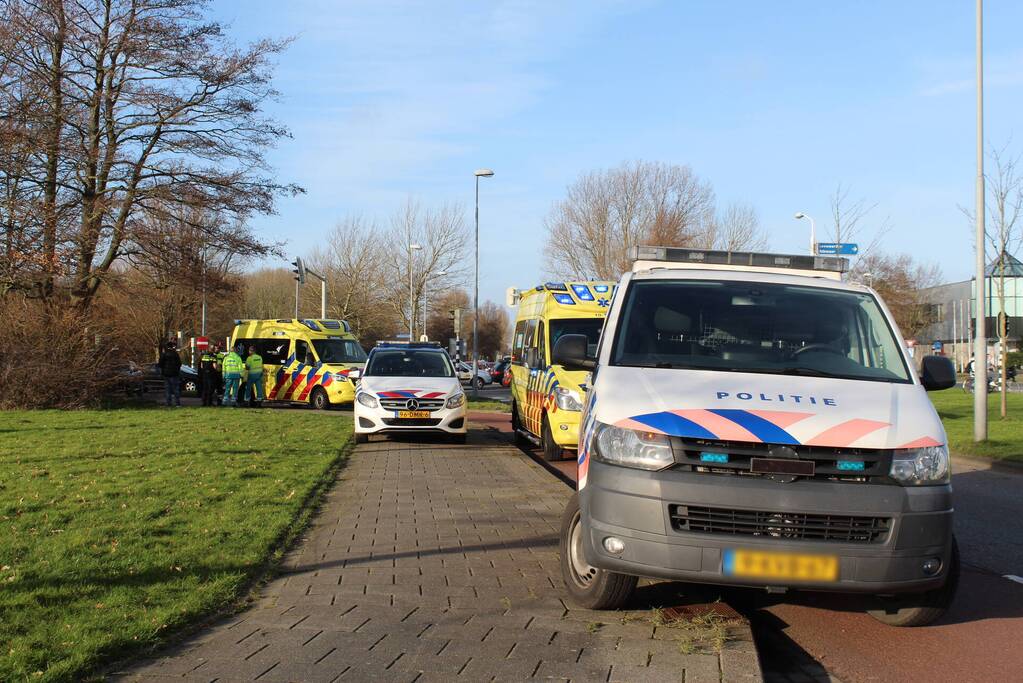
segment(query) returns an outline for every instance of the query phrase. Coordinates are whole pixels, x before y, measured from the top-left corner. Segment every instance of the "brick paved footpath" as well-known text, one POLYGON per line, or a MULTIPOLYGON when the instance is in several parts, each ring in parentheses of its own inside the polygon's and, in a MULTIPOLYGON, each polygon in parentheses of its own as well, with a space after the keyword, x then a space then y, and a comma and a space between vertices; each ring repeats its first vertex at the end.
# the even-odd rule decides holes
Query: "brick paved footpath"
POLYGON ((678 682, 758 681, 761 676, 752 642, 729 643, 721 653, 682 654, 675 630, 654 626, 650 612, 594 612, 572 608, 565 598, 558 561, 558 529, 569 488, 491 432, 476 432, 468 446, 381 441, 358 447, 303 541, 284 562, 284 572, 264 587, 253 607, 204 630, 154 659, 137 663, 109 679, 120 681, 259 682, 436 681, 540 680, 678 682))

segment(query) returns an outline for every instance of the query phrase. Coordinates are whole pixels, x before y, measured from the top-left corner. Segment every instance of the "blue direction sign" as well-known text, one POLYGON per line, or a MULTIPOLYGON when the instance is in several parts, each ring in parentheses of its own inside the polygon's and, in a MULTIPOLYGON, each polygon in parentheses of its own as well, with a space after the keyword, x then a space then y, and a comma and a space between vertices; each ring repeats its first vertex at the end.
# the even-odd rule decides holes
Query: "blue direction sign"
POLYGON ((858 243, 817 243, 817 253, 820 255, 856 255, 858 252, 858 243))

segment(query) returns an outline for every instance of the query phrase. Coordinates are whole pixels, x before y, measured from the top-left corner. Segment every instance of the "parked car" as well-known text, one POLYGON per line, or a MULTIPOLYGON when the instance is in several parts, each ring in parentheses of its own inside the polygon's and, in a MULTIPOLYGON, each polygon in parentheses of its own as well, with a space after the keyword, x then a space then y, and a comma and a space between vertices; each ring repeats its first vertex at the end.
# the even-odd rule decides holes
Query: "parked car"
MULTIPOLYGON (((456 367, 457 374, 459 379, 462 383, 469 384, 472 376, 472 368, 471 363, 463 362, 459 362, 456 367)), ((493 383, 493 379, 490 373, 478 367, 475 380, 470 383, 478 389, 493 383)))
POLYGON ((496 364, 491 370, 491 375, 493 382, 500 384, 502 383, 506 371, 510 364, 510 357, 505 357, 496 364))
MULTIPOLYGON (((165 380, 158 365, 154 363, 149 365, 141 366, 141 393, 151 392, 162 394, 164 390, 165 380)), ((182 365, 180 369, 182 395, 197 396, 201 391, 200 379, 197 371, 190 366, 182 365)))

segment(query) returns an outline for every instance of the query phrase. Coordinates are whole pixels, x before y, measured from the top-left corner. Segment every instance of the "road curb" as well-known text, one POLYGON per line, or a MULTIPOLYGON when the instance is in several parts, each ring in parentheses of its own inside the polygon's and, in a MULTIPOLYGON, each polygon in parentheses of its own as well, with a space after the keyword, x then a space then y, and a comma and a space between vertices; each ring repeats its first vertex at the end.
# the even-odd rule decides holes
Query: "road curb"
POLYGON ((1007 461, 992 459, 981 456, 952 454, 953 461, 960 461, 974 465, 985 466, 994 471, 1015 474, 1023 474, 1023 462, 1007 461))

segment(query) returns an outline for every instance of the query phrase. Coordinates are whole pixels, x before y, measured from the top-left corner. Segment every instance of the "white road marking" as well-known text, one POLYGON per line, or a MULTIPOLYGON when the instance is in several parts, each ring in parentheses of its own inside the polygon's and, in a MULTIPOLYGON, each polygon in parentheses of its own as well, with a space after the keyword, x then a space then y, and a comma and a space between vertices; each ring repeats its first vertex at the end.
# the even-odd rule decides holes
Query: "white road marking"
POLYGON ((1023 577, 1022 577, 1015 575, 1005 575, 1002 577, 1018 583, 1023 584, 1023 577))

